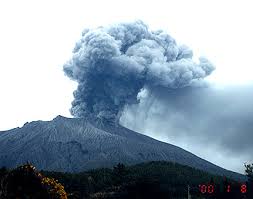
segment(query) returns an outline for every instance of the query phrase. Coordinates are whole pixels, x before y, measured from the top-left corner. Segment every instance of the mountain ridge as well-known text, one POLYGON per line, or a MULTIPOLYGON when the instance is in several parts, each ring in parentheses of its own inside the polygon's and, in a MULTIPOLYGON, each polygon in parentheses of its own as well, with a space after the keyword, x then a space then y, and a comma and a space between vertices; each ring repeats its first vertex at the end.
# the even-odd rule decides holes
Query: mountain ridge
POLYGON ((40 169, 47 170, 51 170, 67 172, 78 172, 95 168, 107 167, 111 167, 120 162, 129 165, 150 161, 168 161, 186 165, 209 172, 213 174, 224 175, 235 179, 246 180, 245 176, 222 168, 211 163, 179 147, 160 141, 154 139, 145 135, 130 130, 120 125, 99 119, 85 118, 67 118, 62 116, 58 116, 50 121, 43 121, 39 120, 24 124, 23 127, 0 132, 0 166, 14 167, 27 161, 30 161, 40 169))

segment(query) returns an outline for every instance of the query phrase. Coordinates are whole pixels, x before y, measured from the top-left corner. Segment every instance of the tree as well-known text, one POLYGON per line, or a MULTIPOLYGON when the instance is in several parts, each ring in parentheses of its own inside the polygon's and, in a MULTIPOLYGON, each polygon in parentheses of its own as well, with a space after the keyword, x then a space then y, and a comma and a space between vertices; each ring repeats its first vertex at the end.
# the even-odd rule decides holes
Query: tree
POLYGON ((114 180, 116 184, 120 184, 123 183, 124 179, 125 178, 127 174, 127 170, 124 164, 118 163, 117 166, 114 166, 113 171, 114 176, 114 180))
POLYGON ((6 175, 8 171, 6 167, 2 167, 1 169, 0 167, 0 181, 1 183, 1 179, 6 175))
POLYGON ((247 196, 248 194, 248 198, 253 198, 253 164, 244 164, 245 168, 245 172, 248 178, 247 185, 248 189, 247 196))
POLYGON ((49 199, 49 195, 46 190, 41 183, 41 179, 40 178, 35 171, 35 168, 31 165, 24 165, 10 171, 2 178, 0 187, 1 193, 0 198, 6 199, 25 198, 32 198, 41 199, 46 198, 44 199, 49 199))
POLYGON ((253 164, 245 164, 245 172, 248 177, 248 180, 252 182, 253 180, 253 164))
POLYGON ((15 198, 24 199, 30 198, 37 199, 67 199, 67 195, 62 185, 52 178, 45 177, 40 173, 36 171, 34 166, 28 163, 8 172, 2 179, 0 185, 0 198, 3 199, 17 199, 15 198))

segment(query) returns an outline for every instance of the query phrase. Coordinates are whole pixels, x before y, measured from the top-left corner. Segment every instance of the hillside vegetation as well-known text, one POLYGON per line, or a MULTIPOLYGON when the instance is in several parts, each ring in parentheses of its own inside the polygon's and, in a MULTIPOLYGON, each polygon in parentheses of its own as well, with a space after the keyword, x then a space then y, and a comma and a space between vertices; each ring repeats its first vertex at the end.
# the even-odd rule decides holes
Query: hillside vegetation
MULTIPOLYGON (((248 193, 242 194, 240 190, 242 183, 240 183, 222 176, 216 176, 203 171, 192 168, 191 167, 169 162, 159 161, 161 162, 153 162, 143 163, 132 166, 126 166, 120 163, 112 169, 105 168, 92 170, 75 174, 71 173, 53 172, 44 171, 36 172, 31 175, 35 176, 35 180, 33 179, 22 181, 24 183, 22 188, 31 195, 32 191, 27 187, 29 187, 34 191, 35 188, 45 195, 49 192, 52 195, 46 196, 49 198, 62 198, 77 199, 77 198, 98 199, 171 199, 188 198, 188 189, 192 199, 197 198, 233 199, 246 198, 250 199, 251 198, 248 193), (37 179, 42 179, 52 182, 51 189, 45 188, 43 184, 36 187, 34 183, 37 179), (208 189, 205 193, 201 193, 199 184, 208 186, 212 185, 214 189, 213 193, 208 193, 208 189), (230 185, 230 192, 226 193, 227 189, 227 185, 230 185), (59 195, 57 192, 57 187, 61 187, 58 189, 59 195), (39 176, 48 176, 42 178, 39 176), (52 194, 54 191, 56 194, 52 194)), ((10 187, 10 176, 13 176, 13 173, 18 173, 18 171, 24 176, 26 165, 13 170, 7 170, 3 168, 0 171, 0 178, 1 184, 0 189, 0 193, 6 191, 6 184, 9 184, 9 191, 17 193, 17 185, 11 185, 15 187, 10 187)), ((29 169, 33 172, 33 166, 29 169)), ((30 198, 36 198, 39 196, 34 196, 30 198)), ((28 197, 19 197, 25 199, 28 197)), ((10 196, 8 199, 12 199, 10 196)))
MULTIPOLYGON (((104 168, 92 170, 75 174, 71 173, 40 171, 42 176, 46 176, 51 179, 57 179, 67 193, 69 199, 85 198, 90 199, 149 199, 171 199, 188 198, 188 187, 192 199, 197 198, 205 198, 228 199, 250 198, 246 193, 244 194, 240 193, 240 189, 241 183, 228 179, 223 176, 217 176, 186 166, 175 163, 160 161, 158 162, 153 162, 143 163, 132 166, 126 166, 120 163, 112 169, 104 168), (199 185, 213 185, 214 189, 213 193, 201 193, 199 185), (226 185, 231 185, 231 189, 230 193, 226 193, 226 185)), ((0 177, 2 179, 10 172, 1 168, 0 177)))

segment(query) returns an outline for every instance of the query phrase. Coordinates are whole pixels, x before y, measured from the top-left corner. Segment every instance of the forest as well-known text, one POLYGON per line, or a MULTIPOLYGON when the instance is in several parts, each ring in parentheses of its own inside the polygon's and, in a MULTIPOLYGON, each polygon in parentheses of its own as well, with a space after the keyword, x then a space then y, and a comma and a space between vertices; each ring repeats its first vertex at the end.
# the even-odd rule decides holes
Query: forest
POLYGON ((175 163, 162 161, 150 162, 129 166, 119 163, 112 168, 104 168, 91 170, 79 173, 69 173, 46 171, 38 171, 30 162, 13 169, 0 168, 0 198, 3 199, 60 199, 136 199, 180 199, 186 198, 199 199, 238 199, 243 198, 248 199, 253 198, 252 190, 252 171, 253 165, 245 165, 245 171, 248 176, 248 182, 238 182, 223 176, 216 176, 203 171, 175 163))

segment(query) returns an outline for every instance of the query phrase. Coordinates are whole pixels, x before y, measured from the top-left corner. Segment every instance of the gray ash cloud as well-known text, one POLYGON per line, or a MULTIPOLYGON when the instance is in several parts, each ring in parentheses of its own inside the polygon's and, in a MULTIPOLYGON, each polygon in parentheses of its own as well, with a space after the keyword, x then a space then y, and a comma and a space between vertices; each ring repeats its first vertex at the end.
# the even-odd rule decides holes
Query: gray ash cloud
POLYGON ((188 87, 196 80, 202 79, 211 74, 215 67, 205 58, 201 57, 197 63, 193 59, 193 53, 191 49, 184 45, 178 45, 175 40, 168 34, 162 30, 154 31, 150 30, 148 26, 141 21, 136 21, 131 23, 123 23, 92 29, 85 29, 82 34, 81 39, 77 42, 73 52, 73 56, 64 66, 64 71, 67 76, 78 83, 78 87, 74 92, 74 99, 71 110, 72 116, 79 117, 93 116, 118 121, 125 106, 128 105, 137 104, 139 101, 137 96, 140 95, 144 88, 152 91, 155 87, 162 87, 169 90, 174 89, 188 87))
POLYGON ((203 158, 226 168, 243 172, 243 163, 249 161, 253 161, 253 147, 252 143, 253 137, 253 91, 253 83, 242 85, 229 85, 217 87, 212 84, 199 87, 193 86, 169 91, 164 88, 158 88, 151 90, 143 89, 138 96, 140 103, 126 106, 120 119, 120 124, 133 130, 184 148, 203 158))

